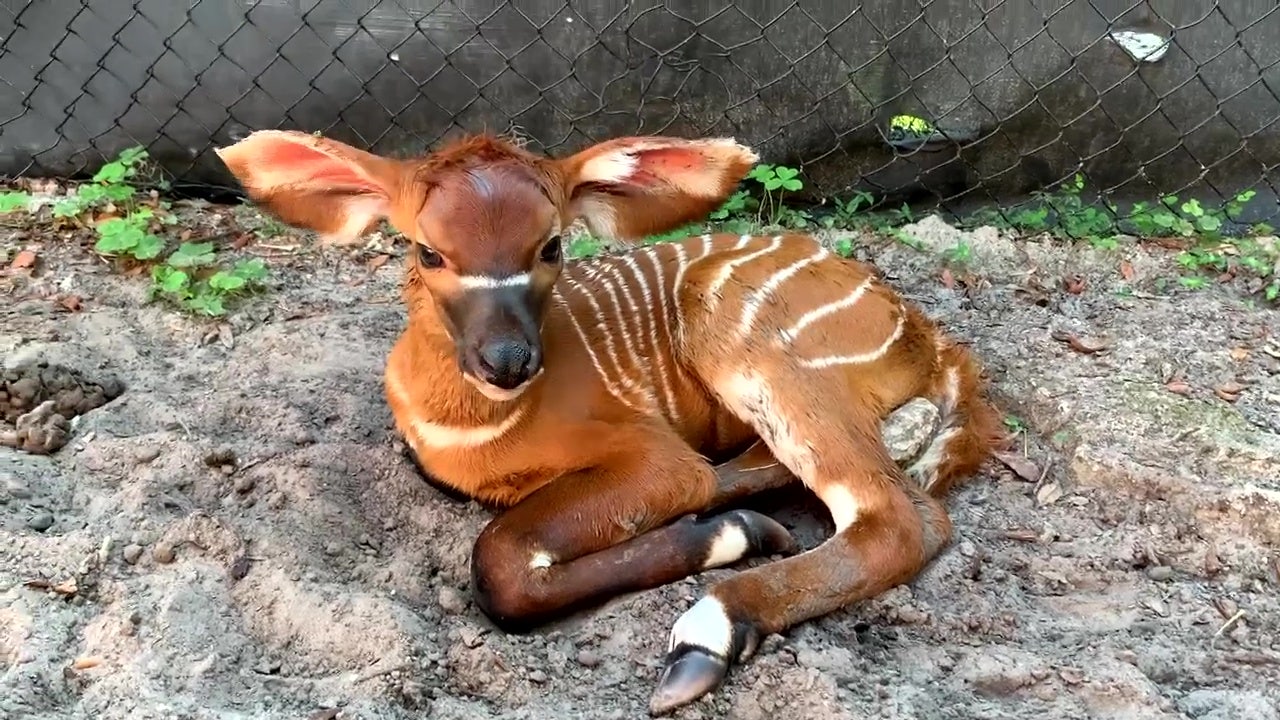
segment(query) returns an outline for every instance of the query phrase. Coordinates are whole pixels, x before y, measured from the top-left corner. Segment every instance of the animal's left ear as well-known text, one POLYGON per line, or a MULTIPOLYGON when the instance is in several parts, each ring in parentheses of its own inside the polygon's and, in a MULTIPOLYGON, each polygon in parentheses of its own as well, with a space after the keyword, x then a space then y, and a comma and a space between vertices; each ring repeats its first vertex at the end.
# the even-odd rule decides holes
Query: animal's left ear
POLYGON ((595 236, 628 241, 637 241, 649 235, 665 232, 704 218, 726 200, 759 159, 755 152, 731 139, 710 139, 694 140, 666 137, 625 137, 600 143, 556 162, 574 217, 581 217, 595 236))

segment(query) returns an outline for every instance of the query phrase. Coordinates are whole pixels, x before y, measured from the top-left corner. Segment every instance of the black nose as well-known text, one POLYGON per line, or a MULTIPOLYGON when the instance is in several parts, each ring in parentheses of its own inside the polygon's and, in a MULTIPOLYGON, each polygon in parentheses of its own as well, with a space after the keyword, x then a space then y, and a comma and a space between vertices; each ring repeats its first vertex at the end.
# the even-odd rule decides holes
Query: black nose
POLYGON ((484 381, 503 389, 513 389, 528 380, 534 368, 534 353, 527 343, 513 339, 500 339, 485 343, 479 348, 477 360, 479 374, 484 381))

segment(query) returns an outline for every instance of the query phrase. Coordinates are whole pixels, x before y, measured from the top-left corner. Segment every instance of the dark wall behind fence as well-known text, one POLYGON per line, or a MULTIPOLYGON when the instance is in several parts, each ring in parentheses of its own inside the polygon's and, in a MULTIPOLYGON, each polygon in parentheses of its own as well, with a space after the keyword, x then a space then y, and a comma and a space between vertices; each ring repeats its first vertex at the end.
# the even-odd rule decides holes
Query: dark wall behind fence
POLYGON ((262 127, 311 129, 392 155, 421 152, 458 130, 516 130, 555 155, 619 133, 730 134, 757 146, 767 160, 800 166, 815 192, 837 195, 855 188, 948 200, 965 197, 1005 199, 1054 184, 1082 168, 1092 186, 1118 196, 1149 196, 1195 189, 1213 196, 1255 186, 1274 199, 1268 175, 1280 161, 1280 14, 1273 0, 884 0, 869 3, 828 0, 162 0, 0 0, 0 174, 65 176, 93 169, 124 147, 142 142, 182 185, 235 186, 210 150, 262 127), (886 143, 890 117, 905 113, 929 120, 954 139, 913 153, 886 143), (1167 42, 1162 54, 1141 62, 1111 33, 1125 31, 1167 42))

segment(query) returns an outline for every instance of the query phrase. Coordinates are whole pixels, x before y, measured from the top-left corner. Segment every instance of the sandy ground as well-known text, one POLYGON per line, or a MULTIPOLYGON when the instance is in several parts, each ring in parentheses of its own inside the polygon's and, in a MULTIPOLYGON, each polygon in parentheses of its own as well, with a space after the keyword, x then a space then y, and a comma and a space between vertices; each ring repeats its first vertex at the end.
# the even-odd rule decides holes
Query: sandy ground
MULTIPOLYGON (((0 277, 0 347, 13 393, 21 370, 42 359, 75 370, 81 394, 119 382, 119 396, 77 417, 67 445, 49 457, 0 448, 0 718, 28 719, 643 718, 670 624, 723 570, 629 597, 526 637, 496 633, 469 600, 467 552, 488 515, 476 506, 453 502, 421 482, 393 436, 381 391, 382 362, 405 319, 398 300, 399 259, 373 269, 364 254, 303 250, 274 258, 270 291, 249 301, 221 326, 143 302, 145 279, 123 276, 76 244, 13 228, 0 232, 0 253, 37 250, 36 269, 0 277)), ((967 236, 976 253, 969 270, 942 277, 938 252, 954 243, 957 231, 931 219, 909 230, 935 250, 923 253, 889 241, 869 242, 862 252, 985 360, 1002 408, 1025 423, 1021 459, 997 464, 951 497, 958 537, 912 585, 777 636, 716 695, 678 713, 677 718, 825 720, 852 718, 1184 718, 1270 720, 1280 714, 1280 312, 1252 307, 1232 284, 1160 293, 1157 278, 1175 276, 1172 250, 1132 243, 1112 252, 1003 238, 989 229, 967 236)), ((814 544, 826 525, 814 505, 771 497, 760 502, 814 544)), ((195 234, 224 232, 229 213, 205 213, 195 234)))

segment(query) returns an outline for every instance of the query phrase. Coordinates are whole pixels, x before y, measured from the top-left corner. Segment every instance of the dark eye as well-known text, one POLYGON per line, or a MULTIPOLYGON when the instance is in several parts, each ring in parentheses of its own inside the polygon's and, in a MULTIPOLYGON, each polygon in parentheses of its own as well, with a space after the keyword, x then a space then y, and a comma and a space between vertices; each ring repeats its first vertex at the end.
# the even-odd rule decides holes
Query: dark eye
POLYGON ((542 248, 539 255, 539 259, 543 262, 553 264, 559 262, 562 254, 561 241, 561 237, 557 235, 550 239, 542 248))
POLYGON ((429 269, 434 269, 443 267, 444 263, 443 257, 436 251, 422 244, 417 244, 418 259, 421 265, 429 269))

